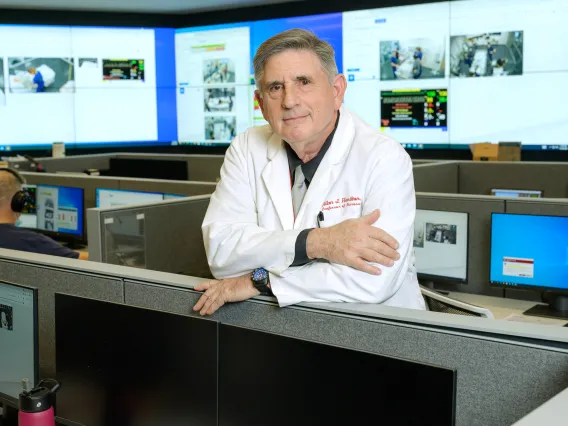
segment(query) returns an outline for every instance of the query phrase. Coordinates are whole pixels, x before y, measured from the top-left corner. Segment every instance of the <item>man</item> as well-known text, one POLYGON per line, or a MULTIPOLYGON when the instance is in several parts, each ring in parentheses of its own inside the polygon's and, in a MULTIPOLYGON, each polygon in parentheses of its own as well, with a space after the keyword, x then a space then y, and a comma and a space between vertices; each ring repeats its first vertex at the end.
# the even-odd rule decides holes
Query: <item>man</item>
POLYGON ((413 77, 415 79, 419 79, 421 75, 422 71, 421 59, 415 54, 414 59, 412 71, 413 77))
POLYGON ((249 129, 234 140, 228 150, 221 172, 221 179, 212 197, 203 225, 205 246, 211 271, 217 279, 194 287, 204 293, 193 309, 203 314, 211 314, 226 302, 240 301, 264 293, 274 295, 281 306, 310 301, 381 303, 392 306, 424 309, 424 302, 417 282, 412 245, 415 211, 415 197, 411 160, 400 144, 368 125, 342 105, 347 83, 343 75, 338 74, 332 47, 308 31, 290 30, 265 41, 259 48, 253 61, 257 88, 255 95, 264 117, 271 125, 249 129))
POLYGON ((80 254, 63 246, 46 236, 32 231, 16 227, 16 223, 21 213, 22 202, 21 201, 24 196, 22 192, 22 186, 24 179, 15 171, 7 169, 0 169, 0 248, 24 251, 28 252, 58 256, 84 260, 88 260, 88 253, 82 253, 80 254))
POLYGON ((45 83, 43 77, 43 76, 40 71, 33 67, 32 67, 28 69, 29 73, 34 76, 33 81, 33 85, 32 87, 36 89, 36 93, 45 92, 45 83))
POLYGON ((398 51, 394 50, 392 53, 391 60, 390 58, 392 70, 394 79, 397 79, 397 70, 400 65, 399 55, 398 51))

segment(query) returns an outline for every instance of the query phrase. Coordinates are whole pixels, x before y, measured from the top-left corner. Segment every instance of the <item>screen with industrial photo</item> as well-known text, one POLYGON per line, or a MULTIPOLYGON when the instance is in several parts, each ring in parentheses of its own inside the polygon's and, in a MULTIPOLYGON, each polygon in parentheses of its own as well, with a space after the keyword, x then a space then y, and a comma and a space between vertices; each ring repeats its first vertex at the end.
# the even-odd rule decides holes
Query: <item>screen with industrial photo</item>
POLYGON ((12 331, 14 327, 13 320, 13 307, 5 304, 0 304, 0 328, 4 330, 12 331))
POLYGON ((204 94, 204 108, 205 112, 232 112, 235 105, 236 91, 234 87, 217 88, 205 89, 204 94))
POLYGON ((385 40, 380 42, 380 77, 382 81, 397 80, 445 78, 445 53, 446 43, 444 37, 436 39, 423 38, 402 40, 385 40))
POLYGON ((6 87, 4 75, 4 62, 3 58, 0 57, 0 107, 4 106, 5 104, 5 87, 6 87))
POLYGON ((8 57, 8 64, 10 88, 11 93, 49 93, 66 92, 70 93, 75 92, 74 62, 72 57, 58 58, 32 57, 8 57))
POLYGON ((209 116, 205 118, 205 139, 209 141, 230 142, 236 135, 235 129, 236 121, 234 116, 209 116))
POLYGON ((102 59, 103 69, 102 68, 103 76, 103 80, 131 80, 144 81, 145 70, 144 61, 143 59, 102 59))
POLYGON ((28 184, 23 186, 22 190, 26 193, 27 198, 27 202, 24 208, 18 218, 15 226, 26 228, 35 229, 37 228, 37 221, 36 198, 37 186, 28 184))
POLYGON ((230 58, 222 58, 206 59, 203 63, 203 84, 215 84, 234 83, 236 82, 235 75, 235 62, 230 58))
POLYGON ((451 77, 486 77, 523 75, 523 31, 505 31, 498 32, 452 36, 450 44, 451 77))
POLYGON ((80 236, 83 234, 84 197, 82 188, 77 188, 57 186, 38 185, 36 198, 37 206, 37 229, 80 236))
POLYGON ((448 278, 462 281, 466 280, 467 272, 468 213, 425 210, 417 209, 415 223, 413 244, 415 252, 417 272, 422 276, 448 278))

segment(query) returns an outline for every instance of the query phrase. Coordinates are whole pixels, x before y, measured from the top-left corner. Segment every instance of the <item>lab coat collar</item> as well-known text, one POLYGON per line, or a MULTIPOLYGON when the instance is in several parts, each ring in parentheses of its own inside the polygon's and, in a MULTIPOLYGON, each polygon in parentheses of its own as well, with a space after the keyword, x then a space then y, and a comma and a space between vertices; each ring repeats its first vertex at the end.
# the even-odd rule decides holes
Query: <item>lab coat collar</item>
POLYGON ((268 162, 261 174, 268 191, 277 211, 284 230, 294 229, 294 222, 301 223, 306 209, 314 202, 323 202, 327 194, 336 181, 342 168, 342 164, 346 159, 352 145, 355 133, 353 120, 348 110, 343 105, 340 109, 339 123, 330 147, 319 166, 306 194, 296 221, 294 217, 291 193, 291 181, 286 150, 280 137, 274 133, 268 140, 267 154, 268 162))

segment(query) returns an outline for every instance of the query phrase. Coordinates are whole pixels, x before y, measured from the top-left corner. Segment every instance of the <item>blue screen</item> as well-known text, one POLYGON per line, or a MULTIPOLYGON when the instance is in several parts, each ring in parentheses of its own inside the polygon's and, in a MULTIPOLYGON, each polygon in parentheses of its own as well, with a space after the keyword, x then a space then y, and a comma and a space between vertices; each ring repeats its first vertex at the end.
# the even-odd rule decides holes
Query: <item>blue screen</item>
POLYGON ((82 188, 77 188, 57 186, 38 185, 36 194, 38 229, 79 236, 83 235, 84 217, 84 193, 82 188))
POLYGON ((501 214, 492 214, 490 281, 495 284, 515 285, 559 289, 568 289, 568 217, 501 214))

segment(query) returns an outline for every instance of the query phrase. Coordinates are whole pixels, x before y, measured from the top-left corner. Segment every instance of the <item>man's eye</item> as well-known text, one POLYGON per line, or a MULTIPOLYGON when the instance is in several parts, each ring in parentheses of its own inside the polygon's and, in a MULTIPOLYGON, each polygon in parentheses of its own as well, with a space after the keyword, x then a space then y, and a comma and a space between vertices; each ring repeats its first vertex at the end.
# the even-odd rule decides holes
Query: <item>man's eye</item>
POLYGON ((271 86, 270 90, 271 92, 275 92, 281 90, 282 86, 280 85, 273 85, 275 86, 271 86))
POLYGON ((300 81, 302 85, 306 85, 309 84, 309 80, 307 79, 300 79, 300 81))

